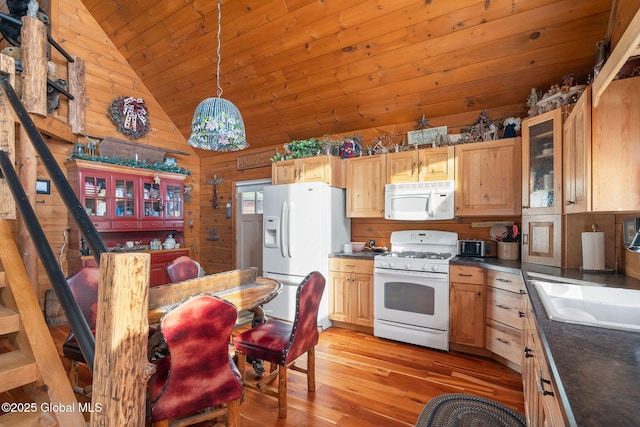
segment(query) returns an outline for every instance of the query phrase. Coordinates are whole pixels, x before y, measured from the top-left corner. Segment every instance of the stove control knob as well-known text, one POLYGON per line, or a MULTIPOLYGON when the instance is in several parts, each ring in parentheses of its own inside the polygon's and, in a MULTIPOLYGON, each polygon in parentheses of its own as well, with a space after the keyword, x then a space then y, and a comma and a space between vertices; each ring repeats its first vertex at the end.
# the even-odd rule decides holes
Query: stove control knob
POLYGON ((439 266, 437 264, 433 264, 432 266, 431 264, 431 271, 436 272, 439 270, 439 266))

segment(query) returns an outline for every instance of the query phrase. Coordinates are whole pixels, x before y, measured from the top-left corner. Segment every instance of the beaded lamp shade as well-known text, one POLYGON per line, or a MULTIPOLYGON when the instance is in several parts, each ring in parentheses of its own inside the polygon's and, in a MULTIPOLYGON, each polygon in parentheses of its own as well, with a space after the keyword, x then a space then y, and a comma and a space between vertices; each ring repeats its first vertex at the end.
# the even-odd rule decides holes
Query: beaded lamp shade
POLYGON ((207 150, 222 151, 235 151, 244 149, 248 147, 246 140, 244 124, 242 117, 237 107, 231 102, 220 97, 204 99, 197 107, 194 113, 191 130, 191 135, 188 140, 189 144, 194 147, 207 150))
POLYGON ((197 148, 215 151, 237 151, 247 148, 248 144, 246 140, 244 122, 238 109, 232 102, 222 98, 222 88, 220 84, 220 67, 221 1, 218 0, 217 66, 216 78, 217 86, 217 98, 208 98, 200 102, 195 111, 192 119, 191 134, 188 140, 188 144, 197 148))

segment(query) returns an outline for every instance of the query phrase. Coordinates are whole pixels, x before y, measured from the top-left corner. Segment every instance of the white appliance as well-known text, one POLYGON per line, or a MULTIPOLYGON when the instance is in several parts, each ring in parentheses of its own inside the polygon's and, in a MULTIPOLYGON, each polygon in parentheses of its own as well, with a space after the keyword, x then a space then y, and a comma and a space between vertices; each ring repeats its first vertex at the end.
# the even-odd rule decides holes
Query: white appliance
POLYGON ((332 326, 329 319, 328 276, 328 254, 341 250, 343 244, 350 241, 351 223, 345 212, 345 191, 320 182, 312 182, 269 186, 264 188, 263 231, 263 276, 281 281, 284 285, 282 293, 263 307, 267 316, 293 321, 295 314, 296 291, 299 284, 311 271, 320 271, 327 281, 318 316, 318 325, 324 329, 332 326))
POLYGON ((404 230, 391 233, 391 252, 374 257, 374 336, 449 351, 449 261, 456 255, 458 235, 454 232, 421 230, 404 230))
POLYGON ((454 215, 454 195, 455 183, 452 179, 444 181, 435 181, 408 183, 385 184, 385 218, 393 220, 437 220, 452 219, 454 215))

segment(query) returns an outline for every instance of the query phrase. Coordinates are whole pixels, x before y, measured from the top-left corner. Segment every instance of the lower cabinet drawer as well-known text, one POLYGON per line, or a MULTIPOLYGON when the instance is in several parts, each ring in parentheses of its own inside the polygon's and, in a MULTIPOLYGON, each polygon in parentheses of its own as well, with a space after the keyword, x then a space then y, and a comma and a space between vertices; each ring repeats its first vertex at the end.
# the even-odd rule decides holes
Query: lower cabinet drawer
POLYGON ((522 349, 521 342, 521 331, 488 319, 486 326, 486 343, 485 347, 493 353, 506 359, 519 366, 521 365, 521 353, 522 349))
POLYGON ((486 312, 486 317, 500 322, 520 330, 522 329, 523 313, 521 295, 515 293, 492 287, 487 287, 486 312))

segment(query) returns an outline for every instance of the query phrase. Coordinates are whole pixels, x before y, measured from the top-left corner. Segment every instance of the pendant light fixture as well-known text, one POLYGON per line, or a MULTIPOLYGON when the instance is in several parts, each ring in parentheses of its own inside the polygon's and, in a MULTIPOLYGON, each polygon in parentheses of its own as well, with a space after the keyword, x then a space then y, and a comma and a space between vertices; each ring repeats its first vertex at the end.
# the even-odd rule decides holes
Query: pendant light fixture
POLYGON ((221 98, 223 91, 220 83, 221 17, 221 0, 218 0, 217 62, 216 80, 217 88, 217 98, 208 98, 200 102, 194 113, 191 128, 191 135, 188 140, 188 144, 197 148, 215 151, 238 151, 248 147, 243 119, 237 107, 231 101, 221 98))

